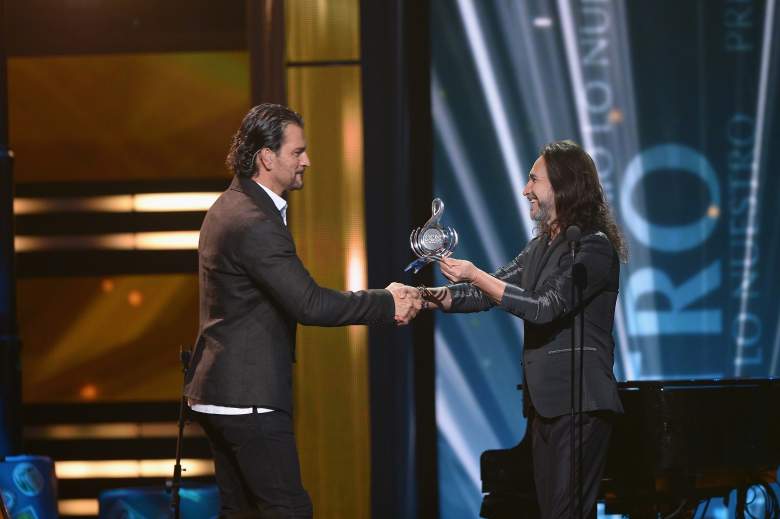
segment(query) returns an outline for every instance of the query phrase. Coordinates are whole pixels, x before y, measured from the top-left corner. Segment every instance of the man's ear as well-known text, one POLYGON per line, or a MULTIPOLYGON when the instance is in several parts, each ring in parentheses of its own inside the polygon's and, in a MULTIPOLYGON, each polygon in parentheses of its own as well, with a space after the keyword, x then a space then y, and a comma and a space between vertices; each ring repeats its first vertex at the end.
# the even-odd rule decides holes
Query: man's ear
POLYGON ((265 170, 271 170, 273 166, 275 158, 275 153, 271 149, 267 148, 262 148, 259 154, 258 153, 258 158, 262 165, 265 170))

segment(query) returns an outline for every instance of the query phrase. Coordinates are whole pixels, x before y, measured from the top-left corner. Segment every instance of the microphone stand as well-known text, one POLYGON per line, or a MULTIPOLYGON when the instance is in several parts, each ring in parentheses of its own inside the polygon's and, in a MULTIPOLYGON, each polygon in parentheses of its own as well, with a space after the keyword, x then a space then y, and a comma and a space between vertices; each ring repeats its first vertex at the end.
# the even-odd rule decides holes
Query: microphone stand
MULTIPOLYGON (((575 404, 575 375, 576 357, 575 353, 576 341, 577 316, 575 311, 577 307, 577 282, 575 266, 575 255, 581 234, 579 227, 573 225, 566 229, 566 238, 569 244, 571 260, 571 278, 572 282, 571 289, 572 315, 570 369, 570 477, 571 517, 583 519, 583 505, 582 500, 583 488, 582 473, 583 441, 582 437, 583 381, 583 348, 580 344, 580 364, 579 395, 578 408, 580 421, 579 426, 579 449, 575 449, 575 425, 576 421, 575 404), (576 509, 575 513, 575 503, 577 503, 576 509)), ((585 324, 581 315, 580 323, 585 324)), ((581 333, 581 342, 584 335, 581 333)))
POLYGON ((180 519, 180 491, 182 480, 182 475, 181 458, 182 450, 183 432, 185 425, 185 416, 187 407, 186 398, 184 394, 184 386, 186 383, 186 376, 190 361, 191 355, 191 350, 180 349, 180 356, 183 375, 182 393, 179 404, 178 430, 176 448, 176 454, 173 477, 170 483, 171 496, 170 503, 171 514, 174 519, 180 519))
POLYGON ((0 494, 0 517, 2 517, 2 519, 12 519, 9 511, 2 496, 2 494, 0 494))
MULTIPOLYGON (((584 480, 583 475, 584 467, 583 460, 584 452, 583 441, 583 430, 584 424, 583 415, 584 371, 584 341, 585 333, 584 328, 585 318, 584 307, 579 315, 580 335, 580 356, 579 389, 579 397, 578 410, 580 422, 579 421, 578 470, 579 475, 578 486, 578 494, 579 498, 578 519, 584 519, 584 509, 583 492, 584 480)), ((577 297, 576 301, 582 302, 582 278, 578 279, 578 271, 573 265, 575 292, 577 297)))

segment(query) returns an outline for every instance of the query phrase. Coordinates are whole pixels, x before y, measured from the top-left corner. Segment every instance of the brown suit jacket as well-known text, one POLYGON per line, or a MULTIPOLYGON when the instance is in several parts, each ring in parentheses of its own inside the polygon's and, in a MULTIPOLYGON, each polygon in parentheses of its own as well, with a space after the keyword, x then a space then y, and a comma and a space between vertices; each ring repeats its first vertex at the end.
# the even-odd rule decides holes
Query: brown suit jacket
POLYGON ((327 326, 354 324, 393 323, 395 309, 391 294, 385 290, 342 292, 320 287, 309 274, 298 257, 292 237, 270 197, 251 179, 236 176, 230 186, 208 211, 200 231, 199 254, 200 318, 199 333, 186 379, 185 396, 212 404, 243 407, 256 406, 292 412, 292 365, 295 355, 296 324, 327 326))

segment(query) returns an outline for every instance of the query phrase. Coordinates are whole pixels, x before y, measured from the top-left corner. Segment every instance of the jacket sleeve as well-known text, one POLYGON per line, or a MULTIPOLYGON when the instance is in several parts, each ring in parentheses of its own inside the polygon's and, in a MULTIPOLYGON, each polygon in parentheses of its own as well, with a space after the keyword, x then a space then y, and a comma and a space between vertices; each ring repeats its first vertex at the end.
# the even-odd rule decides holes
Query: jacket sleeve
POLYGON ((275 222, 265 220, 252 222, 244 227, 238 240, 239 246, 238 256, 247 275, 265 291, 302 325, 339 326, 349 324, 373 324, 394 322, 395 307, 392 295, 386 290, 371 290, 352 292, 340 292, 319 286, 306 269, 297 255, 294 244, 287 230, 275 222))
MULTIPOLYGON (((483 311, 488 310, 496 305, 482 290, 469 283, 459 283, 447 286, 450 291, 452 299, 452 303, 450 309, 446 312, 453 313, 465 313, 483 311)), ((511 261, 494 272, 492 276, 508 283, 519 283, 524 268, 525 256, 525 250, 511 261)))
MULTIPOLYGON (((504 294, 499 306, 505 310, 527 321, 539 324, 549 323, 572 310, 572 288, 571 257, 566 253, 555 272, 546 279, 536 291, 527 291, 514 284, 507 283, 504 294)), ((584 237, 580 243, 580 248, 575 255, 575 265, 583 287, 582 300, 587 301, 606 286, 614 264, 617 260, 616 254, 605 234, 597 233, 584 237)))

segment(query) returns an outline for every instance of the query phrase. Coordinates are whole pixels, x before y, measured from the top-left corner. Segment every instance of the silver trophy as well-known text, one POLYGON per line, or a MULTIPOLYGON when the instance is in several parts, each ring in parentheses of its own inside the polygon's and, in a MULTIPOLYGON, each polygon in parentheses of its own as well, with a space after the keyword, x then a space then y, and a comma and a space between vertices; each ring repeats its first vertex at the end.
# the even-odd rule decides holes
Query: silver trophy
POLYGON ((444 227, 439 223, 444 211, 444 202, 439 198, 435 198, 432 202, 432 217, 420 228, 414 229, 410 236, 410 244, 412 250, 418 258, 406 267, 405 271, 412 270, 415 274, 424 266, 434 261, 438 261, 451 255, 458 243, 458 233, 451 227, 444 227))

